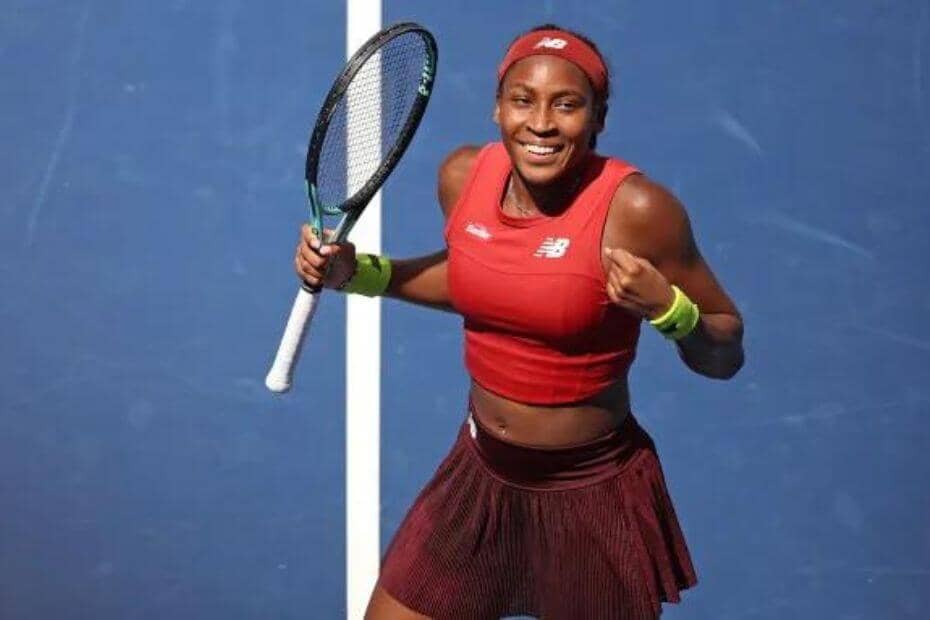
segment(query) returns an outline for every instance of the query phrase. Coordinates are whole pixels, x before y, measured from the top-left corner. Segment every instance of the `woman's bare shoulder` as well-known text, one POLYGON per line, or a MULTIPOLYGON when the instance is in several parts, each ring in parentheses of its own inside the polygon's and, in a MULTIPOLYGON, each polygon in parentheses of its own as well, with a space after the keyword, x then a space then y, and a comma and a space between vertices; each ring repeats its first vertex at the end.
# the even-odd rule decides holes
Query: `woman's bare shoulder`
POLYGON ((482 147, 473 145, 464 145, 451 152, 444 160, 439 170, 438 193, 441 207, 445 216, 449 216, 468 178, 469 174, 482 147))
POLYGON ((642 174, 635 174, 626 179, 619 187, 611 202, 608 224, 605 230, 605 243, 619 245, 639 256, 650 259, 655 263, 670 253, 693 255, 696 251, 688 215, 685 208, 675 195, 659 183, 642 174))

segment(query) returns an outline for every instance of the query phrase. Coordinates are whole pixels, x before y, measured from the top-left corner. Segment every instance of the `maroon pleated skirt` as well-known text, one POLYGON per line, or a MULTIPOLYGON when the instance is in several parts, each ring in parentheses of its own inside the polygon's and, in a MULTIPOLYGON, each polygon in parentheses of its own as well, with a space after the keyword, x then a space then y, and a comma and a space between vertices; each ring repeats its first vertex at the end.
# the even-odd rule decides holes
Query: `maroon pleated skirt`
POLYGON ((696 584, 696 577, 651 438, 630 415, 618 430, 592 442, 570 448, 544 449, 515 445, 498 439, 468 416, 450 452, 408 512, 383 558, 379 584, 405 606, 436 619, 481 619, 524 614, 551 619, 651 619, 661 614, 661 602, 679 603, 680 591, 696 584))

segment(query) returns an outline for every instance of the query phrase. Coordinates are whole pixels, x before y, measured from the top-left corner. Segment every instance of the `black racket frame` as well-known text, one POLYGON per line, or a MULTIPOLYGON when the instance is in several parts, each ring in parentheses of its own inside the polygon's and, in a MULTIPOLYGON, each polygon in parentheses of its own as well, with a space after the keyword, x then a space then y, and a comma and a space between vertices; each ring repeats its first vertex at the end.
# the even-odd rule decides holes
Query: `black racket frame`
POLYGON ((320 209, 322 205, 316 203, 315 189, 319 161, 326 133, 338 104, 355 76, 368 59, 390 40, 415 31, 424 41, 427 49, 427 60, 420 77, 417 97, 412 106, 404 126, 394 144, 370 179, 354 194, 335 207, 347 215, 331 242, 343 241, 354 223, 397 164, 408 146, 424 114, 431 95, 438 61, 438 49, 434 38, 428 30, 415 22, 403 22, 394 25, 374 35, 353 54, 334 83, 322 105, 309 142, 305 166, 305 179, 313 208, 320 209))

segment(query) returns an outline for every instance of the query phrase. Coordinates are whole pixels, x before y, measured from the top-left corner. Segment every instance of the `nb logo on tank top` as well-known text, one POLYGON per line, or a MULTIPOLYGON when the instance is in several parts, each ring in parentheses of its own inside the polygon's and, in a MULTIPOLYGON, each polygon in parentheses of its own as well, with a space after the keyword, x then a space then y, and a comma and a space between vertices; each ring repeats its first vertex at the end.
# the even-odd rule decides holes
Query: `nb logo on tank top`
POLYGON ((548 258, 560 258, 564 256, 570 244, 570 239, 566 238, 551 237, 547 237, 536 251, 533 257, 548 258))
POLYGON ((537 43, 533 49, 542 47, 546 48, 557 49, 562 49, 567 46, 567 41, 559 38, 555 38, 545 37, 537 43))

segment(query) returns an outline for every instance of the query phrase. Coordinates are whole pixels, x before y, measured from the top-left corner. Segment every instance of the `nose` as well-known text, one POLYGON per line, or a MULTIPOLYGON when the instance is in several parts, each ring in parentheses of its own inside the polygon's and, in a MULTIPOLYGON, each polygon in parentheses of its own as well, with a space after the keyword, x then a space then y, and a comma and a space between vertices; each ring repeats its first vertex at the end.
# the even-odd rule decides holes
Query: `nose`
POLYGON ((532 132, 538 135, 548 134, 556 130, 551 113, 547 106, 536 106, 530 116, 527 125, 532 132))

